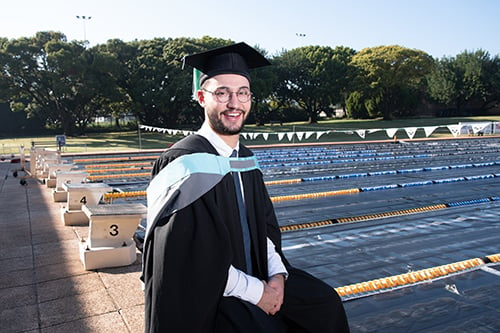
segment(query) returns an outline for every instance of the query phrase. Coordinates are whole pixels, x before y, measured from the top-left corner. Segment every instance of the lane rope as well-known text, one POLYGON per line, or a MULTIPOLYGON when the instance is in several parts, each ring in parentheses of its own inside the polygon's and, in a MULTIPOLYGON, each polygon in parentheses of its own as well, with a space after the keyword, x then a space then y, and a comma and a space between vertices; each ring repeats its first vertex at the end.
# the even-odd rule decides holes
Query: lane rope
MULTIPOLYGON (((424 269, 377 279, 352 284, 335 288, 334 289, 344 301, 370 296, 395 290, 427 282, 431 282, 451 276, 465 273, 474 270, 489 268, 488 265, 500 263, 500 252, 483 258, 476 258, 424 269)), ((498 274, 500 272, 495 270, 498 274)))

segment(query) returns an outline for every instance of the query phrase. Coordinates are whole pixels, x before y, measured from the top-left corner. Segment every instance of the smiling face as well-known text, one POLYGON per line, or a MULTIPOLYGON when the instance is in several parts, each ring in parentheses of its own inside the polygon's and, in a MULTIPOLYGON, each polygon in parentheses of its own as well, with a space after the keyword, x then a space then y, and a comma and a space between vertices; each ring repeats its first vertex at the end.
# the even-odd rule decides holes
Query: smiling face
POLYGON ((235 137, 237 139, 251 108, 251 98, 246 102, 241 102, 237 97, 237 92, 250 89, 249 83, 248 79, 243 76, 234 74, 222 74, 213 77, 204 82, 202 89, 198 93, 199 104, 205 109, 205 115, 206 119, 213 130, 225 139, 225 137, 235 137), (228 101, 221 103, 217 99, 214 93, 225 90, 230 92, 228 101))

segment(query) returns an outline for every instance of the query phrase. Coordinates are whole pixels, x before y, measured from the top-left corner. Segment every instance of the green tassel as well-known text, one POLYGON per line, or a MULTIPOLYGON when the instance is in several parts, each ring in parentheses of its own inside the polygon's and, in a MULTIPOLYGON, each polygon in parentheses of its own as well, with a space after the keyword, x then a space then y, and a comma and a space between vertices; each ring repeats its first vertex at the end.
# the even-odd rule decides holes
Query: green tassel
POLYGON ((196 101, 198 100, 197 95, 197 93, 200 89, 200 81, 201 71, 195 68, 193 68, 193 76, 192 95, 194 100, 196 101))

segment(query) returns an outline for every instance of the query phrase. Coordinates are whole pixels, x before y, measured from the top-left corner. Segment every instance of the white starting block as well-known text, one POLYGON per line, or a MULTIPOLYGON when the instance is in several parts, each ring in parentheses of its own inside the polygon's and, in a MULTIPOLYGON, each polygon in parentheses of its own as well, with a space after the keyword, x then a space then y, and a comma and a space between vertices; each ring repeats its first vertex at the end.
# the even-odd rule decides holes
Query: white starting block
POLYGON ((58 164, 62 163, 60 157, 55 157, 50 155, 45 157, 42 160, 42 169, 41 169, 39 178, 44 181, 49 177, 49 171, 50 165, 58 164))
POLYGON ((46 166, 48 170, 48 177, 45 182, 47 187, 50 188, 55 188, 57 183, 57 172, 60 171, 70 171, 74 166, 73 164, 67 163, 59 163, 55 164, 47 164, 46 166))
POLYGON ((111 186, 103 183, 83 183, 79 184, 69 183, 63 183, 62 186, 67 193, 67 205, 62 207, 62 217, 65 225, 76 225, 87 224, 89 220, 86 214, 82 210, 83 205, 97 205, 104 194, 113 190, 111 186))
POLYGON ((60 163, 61 161, 60 152, 51 150, 48 150, 44 148, 32 148, 30 154, 30 172, 31 176, 40 179, 47 177, 43 177, 44 170, 44 166, 47 161, 51 161, 54 163, 60 163))
POLYGON ((53 191, 53 196, 54 202, 67 202, 67 191, 63 188, 63 184, 67 183, 78 184, 84 183, 89 175, 87 171, 55 171, 56 185, 53 191))
POLYGON ((89 270, 101 268, 125 266, 129 265, 135 262, 136 258, 136 249, 133 236, 142 218, 146 217, 147 209, 143 204, 103 204, 94 206, 86 205, 81 208, 89 218, 89 234, 88 239, 80 242, 80 257, 85 269, 89 270))

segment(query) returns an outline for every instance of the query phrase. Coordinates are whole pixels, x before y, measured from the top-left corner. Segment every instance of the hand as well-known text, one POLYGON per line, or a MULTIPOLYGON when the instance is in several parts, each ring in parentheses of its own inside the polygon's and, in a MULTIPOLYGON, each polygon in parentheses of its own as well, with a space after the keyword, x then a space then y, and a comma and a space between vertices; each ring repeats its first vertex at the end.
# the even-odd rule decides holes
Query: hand
POLYGON ((270 278, 269 282, 262 281, 264 285, 264 289, 263 294, 260 300, 257 304, 262 310, 268 314, 273 315, 277 313, 280 309, 283 303, 284 293, 284 277, 281 275, 276 275, 270 278))

